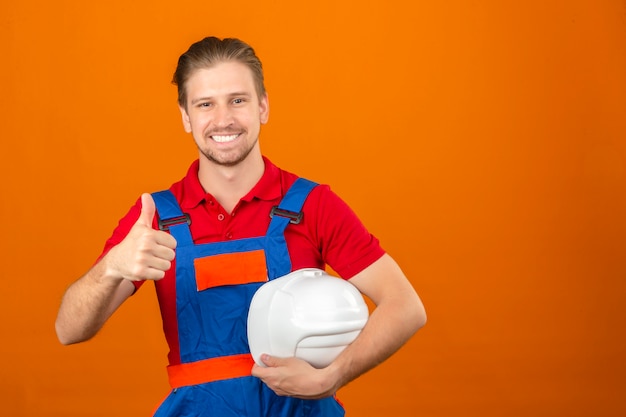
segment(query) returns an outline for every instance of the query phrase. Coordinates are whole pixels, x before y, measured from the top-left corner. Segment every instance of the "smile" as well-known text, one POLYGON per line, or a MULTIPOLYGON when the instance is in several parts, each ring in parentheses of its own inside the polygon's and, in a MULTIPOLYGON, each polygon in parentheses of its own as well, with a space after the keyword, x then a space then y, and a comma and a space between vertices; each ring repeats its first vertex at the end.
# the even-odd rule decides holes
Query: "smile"
POLYGON ((236 139, 239 135, 240 134, 235 134, 233 135, 212 135, 211 137, 215 142, 222 143, 230 142, 236 139))

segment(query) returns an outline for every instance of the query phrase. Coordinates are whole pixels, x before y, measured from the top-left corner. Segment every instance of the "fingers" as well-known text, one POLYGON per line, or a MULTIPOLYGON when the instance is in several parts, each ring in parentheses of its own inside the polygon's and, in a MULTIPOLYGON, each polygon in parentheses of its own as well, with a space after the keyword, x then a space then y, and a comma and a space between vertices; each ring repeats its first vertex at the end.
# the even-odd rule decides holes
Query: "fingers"
POLYGON ((275 358, 267 354, 262 354, 260 358, 263 363, 268 367, 273 367, 278 366, 278 363, 277 363, 280 358, 275 358))
POLYGON ((262 354, 260 357, 261 361, 269 368, 285 366, 289 365, 289 363, 295 360, 295 358, 285 357, 287 358, 275 357, 268 354, 262 354))
POLYGON ((137 260, 138 264, 146 268, 150 268, 158 270, 165 272, 171 268, 171 264, 175 257, 175 253, 174 250, 164 247, 156 247, 153 251, 144 253, 139 255, 140 256, 137 260))
POLYGON ((131 280, 135 280, 137 281, 144 280, 150 280, 157 281, 165 277, 165 274, 169 267, 163 267, 155 268, 150 267, 146 268, 143 268, 131 276, 131 280), (134 279, 132 277, 137 277, 134 279))
POLYGON ((278 363, 279 358, 274 358, 267 354, 263 354, 259 357, 265 366, 261 366, 255 364, 252 371, 252 375, 258 377, 262 379, 269 375, 273 373, 272 368, 279 366, 278 363))
MULTIPOLYGON (((167 232, 155 230, 155 243, 160 246, 166 248, 173 250, 177 247, 177 242, 175 238, 167 232)), ((172 253, 173 255, 173 251, 169 251, 172 253)), ((167 257, 163 256, 165 258, 167 257)))
POLYGON ((165 276, 165 272, 169 270, 175 257, 175 251, 172 249, 157 245, 144 236, 136 237, 129 235, 124 241, 110 251, 111 259, 115 269, 122 277, 132 281, 149 280, 157 280, 161 279, 165 276), (141 241, 145 239, 149 241, 141 241))
POLYGON ((150 227, 152 226, 156 210, 155 204, 153 199, 150 194, 144 193, 141 197, 141 202, 142 206, 140 215, 137 223, 144 224, 142 225, 150 227))
MULTIPOLYGON (((154 242, 152 247, 146 250, 147 254, 156 259, 159 259, 170 262, 174 260, 175 256, 176 240, 172 238, 172 241, 160 242, 158 241, 159 237, 156 237, 157 240, 154 242)), ((172 236, 167 235, 168 238, 172 236)))
POLYGON ((137 239, 135 249, 134 264, 136 268, 134 274, 136 278, 157 280, 163 278, 165 274, 171 267, 176 255, 175 249, 177 245, 175 238, 165 232, 156 230, 150 228, 145 230, 137 239))
POLYGON ((267 367, 263 367, 255 364, 252 370, 252 375, 260 379, 273 391, 278 395, 283 396, 289 396, 306 399, 314 399, 327 397, 333 393, 332 387, 323 375, 324 371, 316 369, 304 361, 300 359, 292 357, 288 358, 281 358, 263 354, 260 359, 267 367), (328 386, 332 388, 325 388, 328 386))

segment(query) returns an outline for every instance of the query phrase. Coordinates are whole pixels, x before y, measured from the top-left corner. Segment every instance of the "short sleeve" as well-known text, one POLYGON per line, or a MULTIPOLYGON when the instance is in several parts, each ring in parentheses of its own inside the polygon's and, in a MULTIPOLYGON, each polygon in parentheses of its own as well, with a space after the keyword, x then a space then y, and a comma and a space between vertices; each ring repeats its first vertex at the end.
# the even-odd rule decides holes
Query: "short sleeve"
POLYGON ((316 205, 316 218, 317 238, 323 259, 326 263, 344 279, 349 279, 369 266, 385 254, 378 239, 370 233, 352 209, 336 194, 332 191, 328 185, 321 185, 315 188, 310 196, 312 204, 316 205))

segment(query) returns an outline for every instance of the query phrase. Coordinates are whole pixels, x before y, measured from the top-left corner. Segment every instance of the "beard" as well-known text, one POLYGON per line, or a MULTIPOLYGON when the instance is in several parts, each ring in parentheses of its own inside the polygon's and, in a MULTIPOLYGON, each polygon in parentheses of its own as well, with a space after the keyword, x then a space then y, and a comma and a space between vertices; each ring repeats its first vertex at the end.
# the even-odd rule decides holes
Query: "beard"
POLYGON ((220 166, 231 167, 235 166, 244 161, 252 151, 258 142, 258 138, 248 146, 242 147, 227 151, 218 151, 211 149, 208 146, 204 148, 197 146, 200 152, 206 159, 215 164, 220 166))

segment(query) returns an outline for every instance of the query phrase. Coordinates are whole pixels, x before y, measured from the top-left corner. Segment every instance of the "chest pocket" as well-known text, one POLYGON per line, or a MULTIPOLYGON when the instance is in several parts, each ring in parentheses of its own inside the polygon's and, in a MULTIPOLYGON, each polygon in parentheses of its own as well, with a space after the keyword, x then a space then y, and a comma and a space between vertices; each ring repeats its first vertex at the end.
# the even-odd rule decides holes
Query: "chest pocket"
POLYGON ((194 259, 194 265, 196 280, 197 290, 200 291, 220 286, 237 285, 251 283, 263 283, 268 281, 265 251, 262 249, 239 252, 219 254, 194 259))

